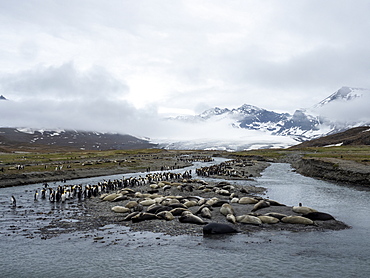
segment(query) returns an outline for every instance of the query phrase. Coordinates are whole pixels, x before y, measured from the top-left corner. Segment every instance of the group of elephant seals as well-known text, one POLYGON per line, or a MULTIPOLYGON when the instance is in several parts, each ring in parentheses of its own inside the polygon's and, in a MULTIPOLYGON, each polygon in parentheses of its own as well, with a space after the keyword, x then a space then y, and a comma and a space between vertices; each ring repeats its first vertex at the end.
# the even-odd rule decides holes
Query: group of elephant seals
POLYGON ((220 223, 209 223, 203 227, 203 233, 204 235, 219 234, 227 234, 234 233, 238 233, 240 232, 228 224, 220 223))

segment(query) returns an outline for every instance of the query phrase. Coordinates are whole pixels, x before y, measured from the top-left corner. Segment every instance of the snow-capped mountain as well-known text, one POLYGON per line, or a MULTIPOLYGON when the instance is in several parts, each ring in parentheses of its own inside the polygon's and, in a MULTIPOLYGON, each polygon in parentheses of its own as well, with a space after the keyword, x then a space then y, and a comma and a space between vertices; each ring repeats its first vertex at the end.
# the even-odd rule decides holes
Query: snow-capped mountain
MULTIPOLYGON (((370 113, 366 112, 368 116, 361 119, 349 119, 349 117, 336 117, 340 114, 341 109, 346 112, 351 111, 356 112, 356 107, 361 101, 355 102, 362 99, 370 99, 370 90, 357 88, 343 87, 311 108, 301 109, 297 109, 293 114, 285 113, 279 113, 254 106, 245 104, 238 108, 231 109, 218 107, 207 110, 200 114, 195 116, 183 116, 170 119, 174 121, 207 125, 211 125, 217 122, 222 123, 226 123, 235 128, 253 131, 258 131, 262 132, 267 136, 278 136, 279 138, 288 137, 294 140, 295 143, 304 141, 339 132, 353 127, 370 124, 370 113)), ((293 145, 292 140, 285 143, 293 145)), ((185 144, 178 142, 179 146, 185 144)), ((272 146, 268 144, 262 147, 272 146)))
POLYGON ((363 97, 365 93, 366 94, 370 94, 370 89, 358 88, 343 87, 337 91, 314 106, 314 108, 322 107, 327 104, 334 101, 349 101, 354 99, 363 97))
POLYGON ((19 145, 23 148, 27 147, 34 148, 44 146, 51 146, 57 148, 79 149, 86 150, 99 150, 122 149, 136 149, 151 148, 157 145, 150 143, 148 139, 143 139, 128 135, 113 133, 94 132, 58 129, 43 129, 21 128, 6 128, 0 127, 0 148, 12 148, 17 149, 19 145))

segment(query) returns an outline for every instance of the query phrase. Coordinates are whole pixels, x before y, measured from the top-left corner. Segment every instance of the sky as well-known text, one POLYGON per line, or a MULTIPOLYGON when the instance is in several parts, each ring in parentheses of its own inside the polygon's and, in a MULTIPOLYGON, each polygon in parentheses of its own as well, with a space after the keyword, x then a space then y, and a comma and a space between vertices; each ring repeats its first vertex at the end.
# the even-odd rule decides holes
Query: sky
POLYGON ((119 132, 142 136, 156 137, 169 131, 169 126, 159 120, 167 115, 198 114, 212 107, 235 108, 248 104, 275 111, 293 113, 295 109, 313 106, 343 86, 370 88, 370 22, 369 17, 370 1, 366 0, 289 0, 185 0, 109 0, 26 0, 0 0, 0 93, 9 100, 0 104, 0 126, 26 126, 50 128, 54 127, 119 132))

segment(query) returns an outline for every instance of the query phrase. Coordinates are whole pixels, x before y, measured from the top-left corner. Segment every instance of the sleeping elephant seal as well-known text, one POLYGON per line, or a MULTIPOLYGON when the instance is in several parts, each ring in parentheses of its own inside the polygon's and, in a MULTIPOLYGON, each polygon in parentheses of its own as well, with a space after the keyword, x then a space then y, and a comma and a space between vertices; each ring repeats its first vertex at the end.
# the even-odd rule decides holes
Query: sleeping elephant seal
POLYGON ((132 218, 133 217, 139 214, 141 212, 133 212, 129 214, 120 221, 130 221, 132 218))
POLYGON ((236 233, 240 232, 228 224, 220 223, 209 223, 203 227, 203 234, 207 235, 212 234, 220 234, 232 233, 236 233))
POLYGON ((284 223, 295 224, 312 225, 315 223, 310 219, 300 216, 288 216, 283 218, 280 220, 284 223))
POLYGON ((229 214, 230 214, 234 215, 235 213, 233 208, 230 204, 226 203, 222 205, 220 209, 220 213, 224 215, 225 216, 229 214))
POLYGON ((238 203, 241 204, 255 204, 259 201, 254 198, 250 197, 243 197, 239 199, 238 203))
POLYGON ((161 219, 163 219, 167 221, 170 221, 174 219, 175 218, 172 214, 171 212, 167 211, 162 211, 158 213, 157 212, 156 216, 161 219))
POLYGON ((200 215, 204 218, 212 219, 210 218, 212 218, 211 210, 207 207, 203 207, 201 211, 200 210, 200 215))
POLYGON ((130 209, 126 207, 120 206, 115 206, 111 208, 111 210, 117 213, 126 213, 130 211, 130 209))
POLYGON ((293 206, 292 208, 293 212, 299 213, 302 214, 307 214, 311 212, 316 212, 318 211, 314 209, 309 207, 304 206, 303 207, 301 203, 299 203, 299 206, 293 206))
POLYGON ((330 220, 335 220, 335 218, 331 215, 327 213, 321 212, 310 212, 310 213, 302 215, 302 216, 312 220, 314 221, 317 220, 325 221, 330 220))
POLYGON ((268 216, 270 216, 276 218, 280 220, 285 217, 288 216, 288 215, 276 212, 270 212, 263 215, 268 216))
POLYGON ((185 211, 191 212, 187 209, 181 208, 175 208, 169 211, 175 216, 181 216, 183 212, 187 212, 185 211))
POLYGON ((279 222, 280 220, 277 218, 271 216, 261 215, 260 216, 256 216, 263 222, 261 223, 268 224, 275 224, 279 222))
POLYGON ((155 214, 143 212, 141 212, 131 218, 131 220, 134 224, 135 223, 147 220, 159 219, 155 214))
POLYGON ((251 211, 253 212, 263 208, 271 206, 270 205, 270 203, 264 200, 261 200, 257 203, 256 203, 251 211))
POLYGON ((236 224, 237 220, 236 222, 236 218, 235 215, 231 214, 227 214, 226 217, 227 221, 232 222, 230 223, 236 224))
POLYGON ((236 221, 240 223, 246 224, 261 225, 262 223, 262 222, 258 217, 249 215, 241 215, 236 217, 236 221))
POLYGON ((182 223, 188 223, 200 225, 204 225, 208 223, 209 222, 206 222, 201 218, 193 214, 189 211, 184 211, 180 217, 179 216, 179 221, 182 223))

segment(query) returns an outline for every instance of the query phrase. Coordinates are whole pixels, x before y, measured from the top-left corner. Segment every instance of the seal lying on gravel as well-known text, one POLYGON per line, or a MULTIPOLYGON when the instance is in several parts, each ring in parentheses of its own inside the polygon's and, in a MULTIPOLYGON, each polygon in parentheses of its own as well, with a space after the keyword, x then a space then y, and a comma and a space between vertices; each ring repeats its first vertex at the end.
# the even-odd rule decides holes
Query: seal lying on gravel
POLYGON ((193 224, 204 225, 208 223, 209 222, 205 222, 204 220, 197 216, 193 214, 189 211, 184 211, 179 219, 180 222, 185 223, 189 223, 193 224))
POLYGON ((312 225, 315 223, 310 219, 300 216, 288 216, 283 218, 280 220, 284 223, 295 224, 312 225))
POLYGON ((335 220, 335 218, 331 215, 327 213, 321 212, 310 212, 310 213, 302 215, 302 216, 312 220, 314 221, 317 220, 325 221, 330 220, 335 220))
POLYGON ((232 233, 236 233, 240 232, 228 224, 220 223, 209 223, 203 227, 203 234, 207 235, 212 234, 220 234, 232 233))
POLYGON ((293 206, 292 208, 293 212, 299 213, 302 214, 307 214, 311 212, 317 212, 317 210, 315 210, 315 209, 304 206, 302 206, 302 203, 299 203, 299 206, 293 206))

